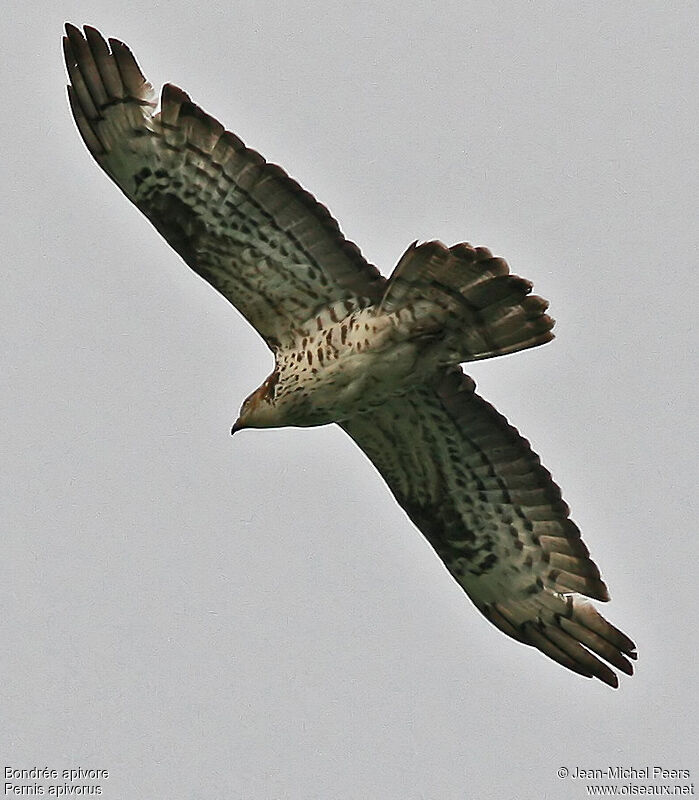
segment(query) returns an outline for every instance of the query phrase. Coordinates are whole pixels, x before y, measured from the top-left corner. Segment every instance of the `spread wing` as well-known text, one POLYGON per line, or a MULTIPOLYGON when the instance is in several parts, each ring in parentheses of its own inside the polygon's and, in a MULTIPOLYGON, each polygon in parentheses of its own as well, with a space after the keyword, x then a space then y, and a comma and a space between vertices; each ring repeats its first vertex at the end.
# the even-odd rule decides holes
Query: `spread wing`
POLYGON ((608 600, 607 590, 575 524, 568 517, 568 509, 556 484, 521 435, 490 405, 476 394, 474 382, 455 367, 443 373, 433 386, 425 386, 395 398, 370 413, 356 416, 341 424, 380 471, 397 500, 438 553, 447 568, 485 616, 507 635, 537 648, 562 665, 587 677, 595 677, 616 688, 618 676, 597 656, 630 675, 636 647, 630 639, 604 619, 582 595, 603 601, 608 600))
POLYGON ((83 140, 99 164, 191 267, 233 303, 272 347, 295 326, 309 319, 318 308, 346 299, 356 305, 380 300, 385 282, 376 269, 367 263, 356 246, 344 238, 330 213, 277 166, 270 164, 192 102, 182 90, 165 84, 158 114, 153 90, 142 74, 130 50, 122 42, 109 38, 109 45, 95 29, 85 26, 85 36, 75 27, 67 23, 64 50, 70 82, 68 89, 71 108, 83 140))

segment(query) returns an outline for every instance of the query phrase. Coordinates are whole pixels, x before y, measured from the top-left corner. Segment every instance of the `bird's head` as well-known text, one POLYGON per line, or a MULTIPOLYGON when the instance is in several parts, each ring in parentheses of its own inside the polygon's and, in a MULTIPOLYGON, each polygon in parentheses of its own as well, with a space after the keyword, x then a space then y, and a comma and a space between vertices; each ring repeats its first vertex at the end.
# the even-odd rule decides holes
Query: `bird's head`
POLYGON ((246 428, 260 428, 277 427, 283 424, 279 417, 279 410, 275 404, 276 388, 278 381, 279 374, 275 371, 264 381, 262 385, 246 398, 241 407, 239 415, 231 430, 232 434, 246 428))

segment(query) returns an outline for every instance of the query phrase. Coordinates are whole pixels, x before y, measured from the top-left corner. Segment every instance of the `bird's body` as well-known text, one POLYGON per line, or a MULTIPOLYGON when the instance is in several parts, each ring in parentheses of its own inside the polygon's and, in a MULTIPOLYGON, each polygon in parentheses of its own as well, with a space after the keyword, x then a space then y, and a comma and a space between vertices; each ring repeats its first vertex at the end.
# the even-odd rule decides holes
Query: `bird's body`
POLYGON ((323 309, 297 331, 275 351, 275 369, 263 386, 267 391, 252 394, 255 400, 241 417, 246 427, 315 426, 341 421, 360 413, 365 413, 383 403, 390 396, 404 392, 419 379, 417 343, 400 339, 395 315, 380 312, 373 307, 353 309, 349 303, 343 302, 323 309))
POLYGON ((602 660, 631 675, 635 644, 602 617, 582 595, 605 602, 608 592, 557 487, 523 437, 481 397, 458 364, 535 347, 553 338, 546 300, 531 294, 531 283, 510 273, 507 263, 486 249, 462 243, 448 247, 436 241, 410 245, 388 280, 342 234, 329 212, 278 167, 271 165, 198 107, 179 88, 165 84, 159 104, 127 46, 115 39, 106 42, 94 28, 67 26, 64 41, 71 107, 80 132, 93 157, 192 269, 227 297, 265 339, 274 357, 274 371, 245 401, 233 429, 338 424, 350 435, 381 473, 392 493, 481 612, 508 636, 533 646, 571 670, 616 686, 619 679, 602 660))

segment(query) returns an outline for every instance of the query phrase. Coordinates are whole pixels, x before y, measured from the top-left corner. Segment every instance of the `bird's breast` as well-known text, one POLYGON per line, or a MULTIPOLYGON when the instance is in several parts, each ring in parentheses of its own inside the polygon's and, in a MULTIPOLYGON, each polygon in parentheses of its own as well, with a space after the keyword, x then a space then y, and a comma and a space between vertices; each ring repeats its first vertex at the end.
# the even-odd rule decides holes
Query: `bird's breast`
POLYGON ((363 309, 336 321, 317 317, 276 356, 279 375, 277 402, 302 411, 305 422, 294 421, 292 425, 317 425, 341 420, 358 413, 363 413, 386 401, 388 396, 404 391, 415 365, 415 346, 396 337, 394 324, 388 316, 376 315, 372 309, 363 309))

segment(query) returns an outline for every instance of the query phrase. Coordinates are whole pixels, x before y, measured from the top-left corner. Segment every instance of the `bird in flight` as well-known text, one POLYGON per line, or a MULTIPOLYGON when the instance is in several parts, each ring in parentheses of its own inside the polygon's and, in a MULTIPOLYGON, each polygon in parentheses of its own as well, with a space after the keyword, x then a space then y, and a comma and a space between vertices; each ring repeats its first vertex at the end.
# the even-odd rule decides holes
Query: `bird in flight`
POLYGON ((448 247, 437 241, 410 245, 387 280, 341 232, 328 210, 277 166, 269 163, 191 101, 185 91, 166 83, 159 101, 127 46, 114 38, 106 41, 95 28, 66 25, 64 52, 69 77, 68 96, 78 130, 94 159, 194 271, 226 297, 261 335, 274 355, 274 371, 244 402, 232 430, 338 424, 369 457, 408 516, 428 540, 451 574, 487 619, 512 638, 536 648, 568 669, 616 687, 619 679, 609 665, 631 675, 636 645, 584 599, 609 600, 608 592, 555 483, 525 439, 476 390, 459 364, 528 349, 552 340, 553 320, 546 314, 547 302, 531 293, 531 283, 511 273, 505 261, 484 248, 461 243, 448 247))

